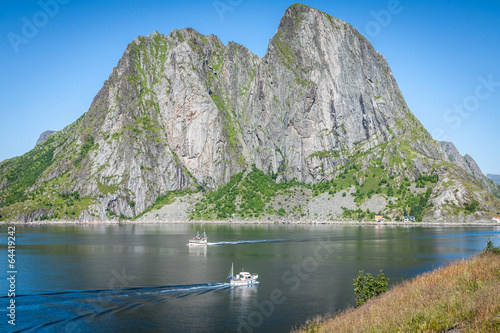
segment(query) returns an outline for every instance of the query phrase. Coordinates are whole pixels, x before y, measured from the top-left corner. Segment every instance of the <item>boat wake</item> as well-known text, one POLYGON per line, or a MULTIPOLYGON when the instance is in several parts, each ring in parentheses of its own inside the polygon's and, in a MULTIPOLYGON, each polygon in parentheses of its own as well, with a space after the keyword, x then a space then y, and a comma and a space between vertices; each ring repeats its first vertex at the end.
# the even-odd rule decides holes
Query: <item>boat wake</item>
POLYGON ((296 239, 270 239, 266 240, 251 240, 231 241, 212 242, 208 242, 207 245, 211 246, 230 245, 246 244, 267 243, 272 243, 289 242, 296 241, 296 239))
MULTIPOLYGON (((158 303, 166 302, 165 308, 173 301, 197 296, 209 293, 232 288, 231 283, 209 283, 207 284, 177 285, 153 287, 138 287, 115 289, 71 290, 36 294, 16 295, 19 305, 15 310, 22 314, 16 321, 15 332, 32 331, 50 331, 73 332, 101 331, 105 328, 109 328, 108 324, 112 323, 114 327, 112 331, 126 331, 126 327, 121 327, 123 319, 132 311, 146 311, 152 307, 158 306, 158 303), (51 308, 50 320, 47 318, 45 309, 51 308)), ((0 309, 0 315, 6 318, 7 308, 0 309)), ((0 300, 8 297, 1 296, 0 300)))
POLYGON ((312 237, 290 238, 271 239, 249 240, 227 241, 213 242, 209 242, 206 244, 210 246, 231 245, 245 244, 268 243, 274 243, 297 242, 308 242, 331 241, 335 241, 339 239, 332 236, 323 236, 321 237, 312 237))
MULTIPOLYGON (((101 295, 113 295, 118 296, 139 295, 143 294, 143 295, 159 293, 163 293, 165 294, 172 293, 172 294, 189 291, 222 289, 230 287, 229 283, 211 283, 207 284, 179 285, 152 287, 133 287, 129 288, 107 289, 74 290, 68 290, 56 292, 40 293, 34 294, 16 295, 16 298, 24 297, 28 298, 39 297, 56 297, 68 295, 86 295, 93 294, 93 297, 101 295)), ((8 296, 0 296, 0 299, 8 298, 8 296)))

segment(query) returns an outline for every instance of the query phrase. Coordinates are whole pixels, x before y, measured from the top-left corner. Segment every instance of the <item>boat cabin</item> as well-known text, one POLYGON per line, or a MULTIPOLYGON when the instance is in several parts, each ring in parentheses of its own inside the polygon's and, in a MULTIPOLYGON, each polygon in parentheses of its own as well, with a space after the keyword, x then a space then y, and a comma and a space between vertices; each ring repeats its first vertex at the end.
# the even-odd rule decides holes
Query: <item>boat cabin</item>
POLYGON ((248 279, 252 277, 250 273, 248 272, 240 272, 240 273, 236 275, 236 279, 248 279))

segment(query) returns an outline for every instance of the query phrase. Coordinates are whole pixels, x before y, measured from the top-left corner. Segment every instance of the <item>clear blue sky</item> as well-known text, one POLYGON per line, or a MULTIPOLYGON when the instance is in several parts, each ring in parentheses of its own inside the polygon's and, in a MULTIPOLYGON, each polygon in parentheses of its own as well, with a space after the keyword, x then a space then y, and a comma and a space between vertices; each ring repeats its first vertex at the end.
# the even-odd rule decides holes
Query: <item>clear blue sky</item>
MULTIPOLYGON (((5 1, 0 2, 0 103, 1 107, 0 160, 23 154, 33 147, 40 133, 46 130, 60 130, 74 121, 87 111, 94 97, 122 55, 127 45, 140 35, 146 35, 156 30, 166 35, 175 28, 191 27, 204 34, 216 34, 224 43, 234 41, 244 45, 259 56, 263 56, 284 12, 293 1, 207 0, 203 1, 117 0, 84 1, 76 0, 27 0, 5 1)), ((432 0, 326 0, 302 2, 348 22, 360 31, 388 61, 406 100, 412 111, 434 137, 454 142, 461 153, 472 155, 485 173, 500 173, 500 0, 454 1, 432 0)))

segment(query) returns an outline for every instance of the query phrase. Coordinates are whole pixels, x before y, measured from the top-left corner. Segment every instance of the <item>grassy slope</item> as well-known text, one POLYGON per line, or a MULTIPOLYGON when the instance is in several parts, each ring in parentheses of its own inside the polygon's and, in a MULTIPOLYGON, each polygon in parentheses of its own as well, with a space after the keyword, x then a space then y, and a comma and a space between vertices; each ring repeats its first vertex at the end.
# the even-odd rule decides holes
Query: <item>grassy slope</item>
POLYGON ((324 322, 320 325, 311 322, 300 332, 440 332, 453 327, 455 332, 500 332, 500 255, 487 253, 469 259, 456 262, 434 271, 424 274, 391 289, 377 298, 370 300, 358 309, 348 309, 337 316, 324 322))

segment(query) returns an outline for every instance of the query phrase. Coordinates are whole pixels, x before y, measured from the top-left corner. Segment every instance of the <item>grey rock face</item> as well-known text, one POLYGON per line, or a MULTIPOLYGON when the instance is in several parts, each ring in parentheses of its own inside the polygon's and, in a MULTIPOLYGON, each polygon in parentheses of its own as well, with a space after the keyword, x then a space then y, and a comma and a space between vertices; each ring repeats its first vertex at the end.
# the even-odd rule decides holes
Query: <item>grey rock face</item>
POLYGON ((475 161, 471 156, 467 154, 464 156, 461 155, 458 150, 453 143, 449 142, 438 141, 439 145, 441 148, 444 160, 452 163, 458 166, 476 179, 480 181, 489 191, 494 192, 499 190, 496 184, 490 182, 488 177, 484 176, 481 170, 475 161))
POLYGON ((470 155, 466 154, 464 157, 465 162, 472 173, 476 178, 481 180, 485 178, 481 170, 475 161, 470 155))
POLYGON ((455 164, 462 168, 470 173, 470 170, 465 162, 464 158, 459 152, 455 145, 452 142, 440 141, 438 142, 442 150, 443 155, 443 159, 455 164))
POLYGON ((479 167, 472 157, 469 155, 462 156, 458 150, 452 142, 438 141, 440 146, 443 154, 444 159, 460 167, 481 181, 484 177, 484 176, 479 167))
MULTIPOLYGON (((157 33, 138 38, 131 44, 94 102, 85 119, 98 148, 91 153, 92 168, 83 170, 87 183, 80 191, 87 194, 95 193, 100 184, 119 187, 123 192, 106 204, 108 209, 127 216, 135 214, 126 204, 130 199, 136 202, 135 211, 144 210, 150 203, 150 198, 167 191, 198 185, 211 189, 230 180, 231 176, 252 164, 267 172, 280 173, 280 179, 294 179, 310 183, 332 178, 336 166, 341 165, 361 147, 368 149, 403 135, 410 128, 421 126, 408 109, 385 60, 357 31, 345 22, 303 5, 294 5, 287 10, 264 58, 258 58, 241 45, 230 43, 225 47, 216 36, 203 36, 192 29, 174 30, 168 37, 157 33)), ((426 144, 415 147, 427 155, 439 154, 426 144)))

